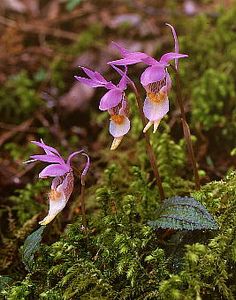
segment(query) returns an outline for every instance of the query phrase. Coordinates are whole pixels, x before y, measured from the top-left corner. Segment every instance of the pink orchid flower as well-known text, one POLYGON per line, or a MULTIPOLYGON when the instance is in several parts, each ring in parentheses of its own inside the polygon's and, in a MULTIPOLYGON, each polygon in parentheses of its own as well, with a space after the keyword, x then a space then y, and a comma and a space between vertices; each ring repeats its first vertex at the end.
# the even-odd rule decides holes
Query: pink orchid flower
POLYGON ((179 53, 179 46, 177 36, 174 27, 169 24, 165 24, 171 28, 175 43, 175 52, 170 52, 162 55, 159 61, 142 52, 131 52, 121 46, 114 43, 119 50, 123 58, 121 59, 109 62, 110 65, 125 66, 143 62, 149 66, 144 70, 141 76, 140 81, 145 89, 147 94, 146 98, 144 102, 143 110, 144 114, 149 121, 143 130, 145 133, 153 124, 155 133, 161 120, 169 111, 169 104, 168 93, 171 88, 171 81, 170 76, 167 69, 171 60, 175 60, 175 66, 178 70, 178 59, 187 57, 188 55, 179 53))
POLYGON ((87 74, 89 78, 74 76, 77 80, 92 87, 104 87, 109 90, 101 99, 99 109, 103 111, 107 111, 110 115, 110 119, 109 132, 114 138, 110 149, 114 150, 118 147, 122 140, 125 134, 127 134, 130 129, 130 122, 128 118, 128 113, 127 102, 125 99, 125 91, 129 82, 131 82, 127 75, 127 67, 124 72, 115 66, 112 67, 121 75, 121 79, 117 86, 112 83, 113 82, 108 82, 100 73, 90 70, 86 68, 82 67, 83 71, 87 74))
POLYGON ((52 147, 47 145, 41 139, 41 142, 33 141, 32 143, 40 147, 44 150, 45 154, 35 155, 30 156, 31 160, 27 161, 30 163, 31 162, 39 161, 49 163, 49 165, 42 170, 39 174, 39 178, 45 178, 50 177, 54 178, 51 185, 51 190, 49 194, 49 209, 48 214, 43 220, 38 223, 41 225, 46 225, 52 221, 65 207, 70 197, 74 187, 74 179, 73 170, 71 165, 71 161, 73 157, 79 154, 86 156, 87 160, 86 164, 81 175, 81 184, 84 185, 84 178, 88 171, 90 164, 90 160, 88 155, 82 150, 74 152, 68 157, 67 161, 64 160, 56 149, 52 147))
POLYGON ((127 83, 126 74, 124 73, 119 83, 116 85, 111 82, 109 82, 98 72, 90 70, 84 67, 81 67, 82 69, 86 74, 89 78, 82 77, 78 76, 75 76, 76 79, 82 83, 83 83, 91 87, 97 88, 98 87, 103 87, 107 89, 109 91, 100 99, 99 109, 103 111, 106 111, 112 108, 117 106, 122 100, 124 95, 124 91, 125 91, 127 87, 127 83))

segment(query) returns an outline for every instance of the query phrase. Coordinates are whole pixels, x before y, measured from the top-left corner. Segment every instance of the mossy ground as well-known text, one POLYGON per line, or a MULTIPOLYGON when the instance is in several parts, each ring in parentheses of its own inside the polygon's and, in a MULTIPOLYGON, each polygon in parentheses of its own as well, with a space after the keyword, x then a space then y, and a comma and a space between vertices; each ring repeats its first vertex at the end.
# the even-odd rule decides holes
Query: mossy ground
POLYGON ((68 226, 59 240, 49 246, 42 246, 35 262, 34 270, 22 281, 9 288, 5 288, 2 293, 9 299, 235 299, 236 287, 235 283, 236 251, 236 193, 235 188, 236 176, 234 172, 228 175, 224 180, 212 182, 202 187, 200 191, 190 194, 205 205, 216 220, 219 226, 219 230, 214 232, 200 231, 190 231, 165 232, 161 230, 154 230, 147 225, 147 221, 154 218, 158 205, 158 196, 155 190, 149 190, 147 181, 141 190, 136 188, 137 181, 144 181, 137 168, 133 168, 130 188, 123 192, 119 192, 115 186, 115 175, 118 169, 113 166, 105 171, 103 182, 103 187, 96 190, 96 196, 92 196, 100 206, 96 214, 89 216, 89 228, 87 232, 82 228, 80 217, 68 226))

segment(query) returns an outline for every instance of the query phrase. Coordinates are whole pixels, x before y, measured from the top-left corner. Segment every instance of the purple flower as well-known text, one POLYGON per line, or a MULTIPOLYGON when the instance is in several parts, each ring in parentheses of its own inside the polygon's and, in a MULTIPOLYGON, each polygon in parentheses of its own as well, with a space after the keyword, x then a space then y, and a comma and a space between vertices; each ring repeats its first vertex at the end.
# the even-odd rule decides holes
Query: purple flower
POLYGON ((81 66, 82 69, 86 74, 89 78, 79 77, 81 76, 75 76, 76 79, 81 82, 91 87, 103 87, 107 89, 109 91, 100 99, 99 109, 103 111, 106 111, 112 108, 117 106, 122 100, 124 96, 124 92, 127 87, 127 81, 126 74, 124 73, 119 83, 116 85, 111 82, 109 82, 99 73, 95 71, 95 72, 86 68, 82 67, 81 66))
POLYGON ((74 76, 77 80, 92 87, 104 87, 109 90, 101 99, 99 109, 103 111, 107 111, 110 115, 110 119, 109 132, 114 138, 111 146, 111 150, 115 150, 119 145, 125 134, 127 134, 130 129, 130 122, 128 118, 128 113, 127 102, 125 98, 125 91, 127 87, 127 84, 132 82, 127 75, 127 67, 125 67, 125 72, 115 66, 111 66, 121 75, 121 79, 118 85, 114 85, 112 82, 108 82, 101 74, 82 67, 83 71, 87 74, 89 78, 74 76))
POLYGON ((115 61, 109 62, 110 65, 123 65, 125 66, 142 62, 148 65, 142 74, 140 79, 141 83, 145 89, 147 94, 144 104, 143 111, 146 117, 149 121, 145 127, 143 131, 146 132, 153 124, 155 133, 161 120, 169 111, 169 106, 168 93, 171 87, 171 80, 167 68, 171 60, 175 60, 175 66, 178 70, 178 59, 187 57, 188 55, 179 53, 179 46, 177 36, 174 28, 169 24, 165 24, 171 28, 175 43, 175 52, 170 52, 162 55, 159 61, 151 57, 144 53, 140 52, 131 52, 124 48, 116 44, 115 45, 119 50, 123 58, 115 61))
POLYGON ((49 223, 55 218, 57 214, 63 210, 67 203, 73 190, 74 184, 74 179, 73 170, 71 164, 72 158, 78 154, 81 154, 87 157, 87 162, 81 175, 81 184, 84 185, 84 178, 88 171, 90 165, 90 161, 88 155, 81 150, 73 153, 68 157, 67 161, 64 160, 56 149, 52 147, 47 145, 41 139, 41 142, 32 141, 32 143, 40 147, 44 150, 45 154, 35 155, 30 156, 31 160, 27 162, 32 162, 39 161, 49 163, 49 165, 42 170, 39 174, 39 178, 53 177, 51 186, 51 190, 49 194, 49 210, 48 215, 38 224, 45 225, 49 223))

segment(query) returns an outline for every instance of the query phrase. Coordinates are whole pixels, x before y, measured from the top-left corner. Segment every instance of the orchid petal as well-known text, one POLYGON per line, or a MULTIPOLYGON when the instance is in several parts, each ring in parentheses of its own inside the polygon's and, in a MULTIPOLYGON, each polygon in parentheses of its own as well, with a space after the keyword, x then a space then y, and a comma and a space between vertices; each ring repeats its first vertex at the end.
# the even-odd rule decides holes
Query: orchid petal
POLYGON ((160 90, 159 93, 166 94, 170 91, 172 84, 172 82, 169 74, 167 70, 166 73, 166 77, 165 75, 166 83, 160 90))
MULTIPOLYGON (((120 69, 114 65, 111 64, 111 67, 115 69, 115 70, 123 77, 121 78, 125 77, 126 83, 127 85, 127 83, 132 84, 134 84, 132 80, 127 76, 127 68, 125 65, 125 72, 124 72, 120 69)), ((119 89, 120 88, 124 90, 126 87, 126 86, 125 84, 125 88, 122 88, 122 86, 120 86, 121 81, 123 80, 121 79, 120 83, 118 85, 119 89)))
MULTIPOLYGON (((179 53, 179 45, 177 35, 175 30, 173 26, 167 23, 165 24, 171 28, 171 29, 174 40, 175 46, 175 53, 179 53)), ((175 59, 175 66, 177 70, 178 68, 178 59, 175 59)))
POLYGON ((167 70, 166 72, 166 92, 167 92, 171 89, 172 83, 171 78, 167 70))
POLYGON ((40 178, 50 177, 63 176, 63 175, 71 170, 71 168, 65 164, 65 165, 56 164, 52 164, 46 167, 40 172, 39 177, 40 178))
POLYGON ((116 88, 116 84, 115 86, 110 80, 110 82, 106 82, 108 83, 104 85, 104 89, 105 88, 109 90, 116 88))
POLYGON ((121 108, 119 110, 119 115, 125 115, 126 114, 127 102, 127 101, 123 99, 121 103, 121 108))
POLYGON ((124 119, 122 123, 120 124, 118 124, 111 120, 110 123, 109 127, 109 131, 110 133, 113 137, 118 138, 127 134, 130 129, 130 123, 129 119, 125 116, 124 115, 124 119))
POLYGON ((142 73, 141 78, 141 83, 143 86, 147 86, 148 84, 162 80, 165 76, 165 70, 163 66, 158 65, 154 65, 154 66, 149 67, 142 73))
POLYGON ((110 65, 119 65, 123 66, 127 65, 131 65, 141 62, 141 61, 139 58, 138 60, 134 58, 130 57, 132 58, 124 58, 116 60, 109 62, 107 63, 110 65))
POLYGON ((85 152, 81 154, 84 155, 87 159, 87 161, 84 168, 82 172, 82 176, 86 176, 88 171, 90 167, 90 163, 91 165, 90 161, 90 157, 89 157, 85 152))
POLYGON ((87 78, 79 76, 74 76, 77 80, 91 87, 95 87, 93 88, 100 87, 104 87, 108 89, 115 87, 115 85, 110 82, 107 81, 99 72, 90 70, 90 69, 83 67, 81 67, 81 68, 89 78, 87 78))
POLYGON ((32 141, 32 143, 42 148, 44 149, 42 150, 44 150, 46 154, 53 154, 51 153, 58 155, 60 157, 61 157, 58 151, 54 148, 43 143, 43 141, 41 140, 42 142, 32 141), (48 151, 50 152, 47 152, 48 151))
MULTIPOLYGON (((41 225, 46 225, 50 223, 64 208, 66 205, 67 201, 64 193, 57 194, 59 195, 57 199, 52 198, 51 199, 49 195, 49 210, 48 214, 43 220, 38 223, 41 225)), ((50 192, 53 193, 53 192, 54 191, 50 192)))
POLYGON ((154 133, 157 131, 159 124, 161 120, 161 119, 154 121, 149 121, 145 127, 144 126, 143 133, 146 133, 151 126, 154 125, 153 132, 154 133))
POLYGON ((56 189, 63 181, 63 177, 62 176, 58 176, 56 177, 52 180, 51 187, 52 190, 56 190, 56 189))
POLYGON ((185 54, 176 53, 174 52, 170 52, 165 54, 161 57, 160 62, 160 63, 166 66, 169 62, 171 60, 176 59, 174 60, 181 58, 185 58, 189 56, 185 54))
MULTIPOLYGON (((54 153, 45 148, 44 148, 45 153, 49 155, 54 155, 54 153)), ((40 140, 41 143, 44 145, 47 145, 44 142, 42 138, 40 140)), ((49 146, 49 147, 51 147, 49 146)), ((56 150, 56 149, 55 149, 56 150)), ((59 154, 59 153, 58 154, 59 154)), ((59 156, 60 156, 60 155, 59 156)))
POLYGON ((94 74, 95 79, 96 79, 102 82, 107 83, 108 82, 99 72, 95 71, 94 74))
POLYGON ((125 56, 131 52, 117 43, 112 41, 112 46, 116 47, 118 49, 122 56, 125 56))
POLYGON ((80 68, 83 70, 86 75, 92 79, 96 78, 95 77, 95 72, 94 71, 87 68, 81 66, 80 68))
POLYGON ((151 57, 150 56, 143 52, 131 52, 125 56, 128 59, 132 59, 138 61, 136 62, 140 62, 147 58, 151 57))
POLYGON ((143 130, 143 133, 146 133, 150 127, 154 124, 154 121, 149 121, 146 125, 143 130))
POLYGON ((112 144, 110 148, 110 150, 116 150, 117 148, 120 144, 123 138, 123 135, 122 137, 114 138, 112 144))
POLYGON ((158 61, 143 52, 132 52, 122 47, 116 43, 113 42, 113 44, 120 52, 123 57, 122 59, 117 60, 109 62, 108 64, 113 65, 130 65, 138 63, 143 62, 149 65, 153 65, 157 63, 158 63, 158 61))
POLYGON ((117 87, 123 91, 127 88, 127 80, 128 82, 127 78, 127 74, 126 76, 127 72, 127 68, 125 65, 125 72, 123 72, 122 77, 120 81, 117 86, 117 87))
POLYGON ((142 61, 141 60, 146 58, 147 57, 149 56, 145 53, 137 51, 139 52, 132 52, 123 47, 118 44, 114 42, 111 43, 119 50, 119 51, 124 58, 131 58, 142 61))
POLYGON ((53 163, 57 163, 64 164, 64 160, 60 157, 59 157, 55 155, 48 154, 44 155, 33 155, 29 157, 32 158, 32 159, 44 162, 53 163))
POLYGON ((161 119, 154 121, 154 125, 153 132, 154 134, 156 132, 160 123, 161 119))
POLYGON ((67 173, 61 184, 57 186, 56 190, 65 194, 66 201, 68 201, 69 197, 70 197, 74 187, 74 179, 73 172, 71 171, 67 173))
POLYGON ((112 108, 116 106, 121 102, 122 98, 123 91, 117 88, 115 88, 110 90, 101 98, 100 102, 99 107, 100 110, 105 111, 112 108))
POLYGON ((168 97, 163 101, 159 103, 156 103, 152 101, 147 97, 144 102, 143 111, 146 118, 150 121, 156 121, 163 118, 168 112, 169 110, 169 102, 168 97))
POLYGON ((99 72, 90 70, 90 69, 83 67, 80 68, 86 73, 86 75, 92 79, 99 81, 102 83, 106 84, 107 82, 107 81, 99 72))
POLYGON ((41 225, 45 225, 44 226, 48 224, 64 209, 66 205, 66 202, 64 198, 62 196, 61 199, 56 201, 52 200, 49 201, 49 212, 47 216, 42 220, 38 223, 41 225))
POLYGON ((105 87, 103 86, 107 84, 106 83, 102 83, 96 80, 91 79, 78 76, 74 76, 76 80, 77 80, 82 83, 94 88, 101 87, 105 87))
POLYGON ((70 197, 73 190, 74 184, 74 177, 72 172, 68 172, 64 178, 63 180, 63 177, 57 177, 53 180, 52 184, 51 191, 49 194, 49 210, 48 214, 43 220, 39 222, 39 224, 44 225, 46 225, 52 221, 57 215, 59 213, 63 210, 70 197))
POLYGON ((148 55, 142 52, 130 52, 129 54, 125 55, 125 57, 121 59, 109 62, 108 63, 108 64, 113 65, 130 65, 142 62, 149 57, 148 55))
POLYGON ((148 65, 159 65, 163 67, 162 64, 152 57, 147 55, 147 57, 142 59, 142 62, 148 65))
POLYGON ((84 150, 79 150, 81 151, 72 152, 74 153, 70 154, 67 160, 66 164, 70 166, 71 160, 73 157, 77 155, 82 153, 84 150))

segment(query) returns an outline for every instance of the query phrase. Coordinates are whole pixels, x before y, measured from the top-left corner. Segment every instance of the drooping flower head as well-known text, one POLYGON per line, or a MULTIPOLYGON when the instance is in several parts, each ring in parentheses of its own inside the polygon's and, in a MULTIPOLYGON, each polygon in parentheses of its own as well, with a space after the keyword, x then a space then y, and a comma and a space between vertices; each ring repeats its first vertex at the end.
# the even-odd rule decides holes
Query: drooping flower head
POLYGON ((143 111, 146 117, 149 121, 144 130, 145 133, 153 124, 154 126, 154 132, 156 131, 161 119, 166 115, 169 110, 169 106, 168 93, 171 87, 171 80, 167 68, 171 60, 175 60, 175 66, 178 70, 178 59, 186 57, 189 55, 179 53, 179 46, 177 36, 174 28, 170 24, 166 24, 171 28, 175 43, 175 52, 170 52, 162 55, 159 61, 142 52, 131 52, 124 48, 119 45, 115 44, 115 45, 119 50, 123 58, 115 61, 109 62, 110 65, 125 66, 143 62, 149 66, 144 70, 141 76, 140 81, 146 91, 147 95, 144 104, 143 111))
POLYGON ((75 77, 77 80, 92 87, 103 87, 109 90, 101 99, 100 102, 99 109, 103 111, 108 111, 110 118, 109 132, 114 138, 111 146, 111 150, 115 150, 119 145, 125 134, 127 134, 130 129, 130 122, 128 118, 128 113, 127 102, 125 96, 125 91, 130 80, 127 75, 127 67, 124 72, 115 66, 113 66, 116 71, 122 76, 120 82, 116 85, 111 82, 109 82, 99 73, 88 69, 83 67, 82 68, 89 78, 87 78, 76 76, 75 77))
POLYGON ((86 156, 87 160, 86 164, 81 175, 81 184, 84 185, 84 178, 88 171, 90 164, 89 158, 87 154, 82 150, 75 152, 70 155, 66 161, 64 160, 56 149, 52 147, 47 145, 41 140, 41 142, 33 141, 32 143, 38 146, 44 150, 45 154, 35 155, 30 156, 31 160, 27 162, 32 162, 39 161, 49 163, 49 165, 42 170, 39 174, 39 178, 45 178, 50 177, 55 178, 52 180, 51 189, 49 195, 49 210, 48 215, 38 224, 46 225, 52 221, 56 216, 59 213, 63 210, 70 197, 73 190, 74 184, 74 179, 73 170, 71 165, 71 161, 73 157, 79 154, 86 156))
POLYGON ((109 91, 101 98, 99 106, 99 110, 106 111, 112 108, 117 106, 122 100, 124 96, 124 91, 125 91, 127 87, 127 83, 126 74, 124 73, 120 81, 117 85, 113 84, 110 80, 109 83, 99 72, 93 71, 84 67, 81 67, 82 69, 89 78, 82 77, 78 76, 75 76, 76 79, 82 83, 83 83, 91 87, 97 88, 98 87, 103 87, 109 91))

